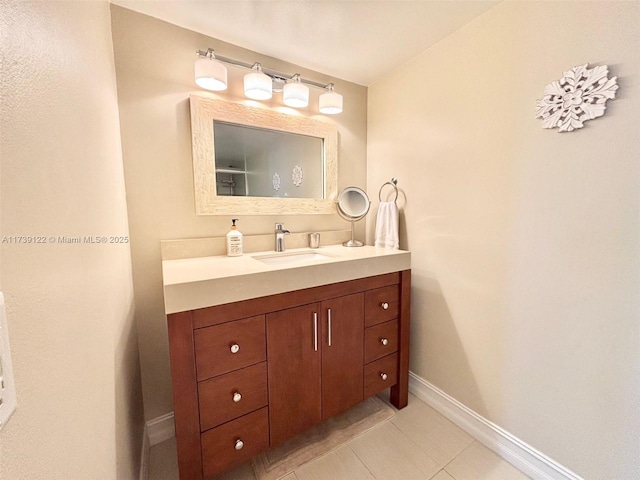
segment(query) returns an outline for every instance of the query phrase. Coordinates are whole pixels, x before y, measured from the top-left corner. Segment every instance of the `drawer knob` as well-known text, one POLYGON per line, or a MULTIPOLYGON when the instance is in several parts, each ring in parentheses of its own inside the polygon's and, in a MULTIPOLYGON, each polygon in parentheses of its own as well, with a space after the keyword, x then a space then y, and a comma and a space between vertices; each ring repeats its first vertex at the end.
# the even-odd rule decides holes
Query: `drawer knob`
POLYGON ((388 377, 386 373, 381 373, 380 376, 383 381, 386 381, 388 377))
POLYGON ((231 353, 234 354, 238 352, 240 348, 238 344, 232 344, 230 348, 231 353))
POLYGON ((390 341, 386 338, 382 338, 381 340, 380 338, 380 342, 383 346, 387 346, 389 342, 390 341))
POLYGON ((389 304, 387 302, 383 302, 382 301, 381 306, 384 310, 387 310, 389 308, 389 304))
POLYGON ((238 392, 235 392, 233 395, 233 402, 238 403, 242 399, 242 395, 238 392))
POLYGON ((244 444, 242 440, 241 439, 237 439, 235 443, 235 450, 239 451, 240 450, 244 447, 244 444))

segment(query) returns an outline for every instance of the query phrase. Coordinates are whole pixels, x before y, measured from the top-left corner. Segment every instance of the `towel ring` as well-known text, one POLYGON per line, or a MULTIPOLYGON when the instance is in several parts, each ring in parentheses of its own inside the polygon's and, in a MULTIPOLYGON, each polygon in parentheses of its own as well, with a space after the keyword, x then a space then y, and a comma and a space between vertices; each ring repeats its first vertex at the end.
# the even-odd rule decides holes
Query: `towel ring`
POLYGON ((397 178, 393 177, 390 181, 386 182, 380 187, 379 194, 379 201, 382 201, 381 194, 383 189, 385 185, 390 185, 394 188, 395 192, 395 197, 393 201, 396 202, 398 197, 397 178))

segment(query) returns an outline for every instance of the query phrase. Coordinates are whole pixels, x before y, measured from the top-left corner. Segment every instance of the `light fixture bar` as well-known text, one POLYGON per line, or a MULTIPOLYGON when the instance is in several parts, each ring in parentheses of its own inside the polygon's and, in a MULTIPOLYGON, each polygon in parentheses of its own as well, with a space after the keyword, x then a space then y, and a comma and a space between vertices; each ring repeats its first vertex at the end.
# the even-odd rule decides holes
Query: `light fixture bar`
MULTIPOLYGON (((221 62, 236 66, 250 70, 252 69, 255 63, 249 63, 215 54, 215 59, 221 62)), ((293 80, 297 74, 288 74, 262 67, 262 72, 273 79, 277 78, 289 80, 293 80)), ((299 82, 307 85, 322 89, 326 89, 330 84, 326 84, 302 78, 298 74, 299 82)), ((206 51, 200 50, 195 51, 199 57, 206 57, 211 55, 215 51, 210 48, 206 51)))

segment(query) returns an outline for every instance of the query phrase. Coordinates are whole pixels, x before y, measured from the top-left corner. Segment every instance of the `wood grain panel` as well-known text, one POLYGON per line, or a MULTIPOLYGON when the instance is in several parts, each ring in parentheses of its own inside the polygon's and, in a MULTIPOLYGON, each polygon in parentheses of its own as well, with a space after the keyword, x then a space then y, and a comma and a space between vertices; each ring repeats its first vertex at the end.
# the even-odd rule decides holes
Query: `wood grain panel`
POLYGON ((400 291, 401 291, 399 324, 398 379, 396 385, 391 388, 390 397, 391 403, 398 409, 404 408, 408 404, 409 384, 410 337, 411 307, 411 270, 400 271, 401 277, 400 291))
POLYGON ((322 320, 322 415, 323 420, 342 412, 363 401, 364 293, 360 293, 336 298, 321 302, 322 320), (329 313, 331 317, 329 332, 329 313))
POLYGON ((394 319, 398 317, 400 307, 399 303, 400 299, 399 288, 397 285, 394 285, 367 291, 365 297, 365 325, 370 326, 394 319), (383 307, 387 304, 387 308, 383 307))
POLYGON ((200 423, 202 431, 212 428, 263 407, 268 404, 267 389, 267 372, 265 362, 210 379, 199 383, 198 388, 200 411, 200 423), (234 394, 240 394, 239 401, 234 401, 234 394))
POLYGON ((364 363, 366 364, 397 351, 398 347, 398 319, 376 325, 365 329, 364 356, 364 363), (387 339, 387 343, 385 346, 381 340, 387 339))
POLYGON ((200 436, 195 357, 191 316, 191 312, 183 312, 167 316, 171 374, 173 389, 174 419, 177 445, 178 466, 181 479, 202 480, 202 461, 200 443, 200 436))
POLYGON ((243 462, 268 448, 269 429, 267 407, 239 418, 203 433, 201 437, 204 478, 208 478, 243 462), (241 450, 236 450, 236 443, 240 439, 244 444, 241 450))
POLYGON ((318 332, 317 351, 315 347, 314 322, 314 313, 318 314, 318 330, 320 327, 320 304, 310 304, 269 314, 266 316, 268 351, 268 376, 270 435, 270 443, 272 447, 320 422, 322 417, 321 404, 321 340, 318 332))
POLYGON ((265 361, 266 357, 265 327, 264 316, 257 316, 246 319, 197 330, 194 334, 197 375, 199 381, 219 375, 248 366, 265 361), (234 344, 239 346, 238 353, 233 353, 231 349, 234 344))
POLYGON ((397 382, 398 354, 396 353, 375 361, 365 366, 364 383, 364 398, 374 395, 387 388, 391 387, 397 382), (381 378, 383 374, 386 375, 386 379, 381 378))

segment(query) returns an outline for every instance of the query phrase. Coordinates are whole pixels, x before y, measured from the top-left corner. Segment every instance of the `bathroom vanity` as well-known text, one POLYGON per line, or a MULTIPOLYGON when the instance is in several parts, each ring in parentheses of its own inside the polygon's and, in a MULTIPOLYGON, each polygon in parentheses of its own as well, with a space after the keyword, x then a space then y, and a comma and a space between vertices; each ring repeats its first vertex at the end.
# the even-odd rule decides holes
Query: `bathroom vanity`
POLYGON ((208 257, 163 261, 163 270, 171 365, 179 469, 181 479, 206 479, 239 464, 386 389, 391 388, 391 403, 398 408, 406 407, 408 396, 410 294, 410 253, 366 247, 355 249, 330 246, 314 250, 299 249, 280 254, 266 253, 247 254, 242 257, 208 257))

